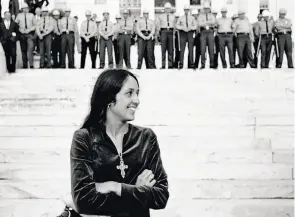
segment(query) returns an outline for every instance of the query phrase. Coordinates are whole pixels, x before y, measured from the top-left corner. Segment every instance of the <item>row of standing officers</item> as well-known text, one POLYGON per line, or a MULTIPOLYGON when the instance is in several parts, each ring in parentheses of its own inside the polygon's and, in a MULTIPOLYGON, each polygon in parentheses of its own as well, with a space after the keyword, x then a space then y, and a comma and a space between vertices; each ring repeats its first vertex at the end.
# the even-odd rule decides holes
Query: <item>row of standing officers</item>
POLYGON ((281 68, 284 52, 286 52, 289 68, 293 68, 292 57, 291 21, 285 18, 286 10, 281 8, 279 20, 275 21, 271 19, 268 11, 264 11, 257 23, 251 25, 243 10, 239 11, 238 16, 227 17, 227 8, 221 8, 222 17, 216 19, 216 13, 211 13, 210 5, 205 3, 202 12, 198 14, 194 9, 191 14, 189 5, 184 7, 184 15, 180 16, 171 13, 171 3, 165 3, 165 12, 154 21, 149 18, 149 10, 143 10, 143 16, 134 23, 133 19, 129 17, 129 11, 125 10, 122 17, 116 16, 116 24, 111 23, 107 10, 103 14, 104 19, 100 22, 91 19, 92 15, 90 11, 85 12, 86 18, 78 29, 76 20, 70 16, 71 10, 65 8, 65 15, 61 18, 59 10, 54 10, 51 17, 47 8, 42 8, 42 17, 37 21, 32 13, 28 13, 28 6, 23 4, 23 12, 18 15, 15 20, 19 27, 21 50, 22 50, 23 68, 33 67, 33 53, 35 36, 39 38, 40 56, 40 68, 66 68, 66 54, 68 58, 68 68, 75 68, 74 48, 76 43, 81 40, 81 55, 80 68, 84 68, 87 51, 89 48, 92 64, 92 68, 96 68, 97 53, 99 53, 100 63, 99 68, 104 68, 106 50, 108 57, 108 67, 114 67, 113 54, 114 49, 116 67, 123 68, 123 60, 127 68, 131 69, 130 56, 130 50, 132 37, 136 32, 138 45, 138 61, 137 68, 140 69, 144 59, 147 68, 156 68, 154 50, 156 38, 161 42, 162 64, 161 68, 166 69, 166 54, 168 54, 168 68, 177 68, 182 69, 184 65, 184 55, 187 43, 188 47, 188 68, 198 68, 201 59, 201 69, 205 68, 207 46, 209 56, 210 68, 217 68, 219 52, 223 68, 227 68, 225 49, 227 47, 229 59, 229 66, 233 68, 237 67, 244 68, 248 64, 253 68, 258 67, 256 58, 261 47, 261 68, 268 68, 272 46, 276 52, 276 67, 281 68), (235 62, 236 51, 239 58, 239 65, 235 62), (51 63, 51 56, 53 60, 53 67, 51 63))

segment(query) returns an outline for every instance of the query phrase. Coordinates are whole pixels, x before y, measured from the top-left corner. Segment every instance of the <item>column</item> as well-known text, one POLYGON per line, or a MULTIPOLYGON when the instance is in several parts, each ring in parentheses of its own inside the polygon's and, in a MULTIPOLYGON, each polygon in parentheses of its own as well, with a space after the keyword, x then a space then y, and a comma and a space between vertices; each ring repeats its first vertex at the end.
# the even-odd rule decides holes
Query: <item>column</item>
POLYGON ((149 19, 154 19, 155 17, 155 1, 153 0, 141 0, 141 14, 142 16, 142 12, 144 9, 148 9, 150 12, 149 17, 151 18, 149 19))

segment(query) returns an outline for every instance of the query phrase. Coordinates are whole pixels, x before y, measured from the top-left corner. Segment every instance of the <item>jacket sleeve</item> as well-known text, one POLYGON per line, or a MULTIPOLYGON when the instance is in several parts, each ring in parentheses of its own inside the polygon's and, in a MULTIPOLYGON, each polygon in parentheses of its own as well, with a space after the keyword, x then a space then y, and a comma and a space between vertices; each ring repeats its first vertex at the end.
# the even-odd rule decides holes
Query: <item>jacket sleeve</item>
POLYGON ((73 138, 70 152, 71 172, 71 190, 74 204, 80 214, 93 215, 112 215, 124 212, 122 208, 126 209, 119 200, 122 199, 114 194, 103 194, 99 193, 96 189, 95 184, 93 177, 93 173, 91 156, 90 141, 89 132, 85 129, 80 129, 75 132, 73 138))
POLYGON ((151 170, 155 176, 156 183, 153 187, 141 186, 140 187, 123 183, 122 184, 122 197, 123 201, 127 201, 136 206, 154 209, 165 209, 169 197, 168 186, 167 175, 163 167, 162 160, 161 161, 160 151, 157 139, 155 134, 151 131, 152 136, 150 138, 150 144, 151 148, 148 155, 147 164, 147 169, 151 170))

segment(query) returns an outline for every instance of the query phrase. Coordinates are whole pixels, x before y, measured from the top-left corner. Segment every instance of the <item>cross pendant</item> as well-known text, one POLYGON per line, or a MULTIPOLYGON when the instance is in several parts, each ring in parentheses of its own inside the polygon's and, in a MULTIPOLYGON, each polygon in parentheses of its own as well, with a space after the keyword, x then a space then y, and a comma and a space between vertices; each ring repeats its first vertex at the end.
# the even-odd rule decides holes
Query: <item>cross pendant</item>
POLYGON ((116 168, 120 170, 121 170, 121 174, 122 178, 125 178, 125 173, 126 175, 125 170, 126 169, 128 169, 128 165, 125 165, 122 157, 122 154, 118 155, 120 156, 120 166, 119 164, 116 168))

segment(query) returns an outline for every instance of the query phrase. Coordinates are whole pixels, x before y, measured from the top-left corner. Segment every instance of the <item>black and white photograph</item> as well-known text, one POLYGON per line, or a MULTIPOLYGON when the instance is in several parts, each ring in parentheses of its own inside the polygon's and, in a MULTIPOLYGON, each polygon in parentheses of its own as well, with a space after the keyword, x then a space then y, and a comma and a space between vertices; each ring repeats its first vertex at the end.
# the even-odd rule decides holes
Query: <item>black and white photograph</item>
POLYGON ((295 118, 294 39, 295 0, 0 0, 0 217, 294 217, 294 154, 295 118))

